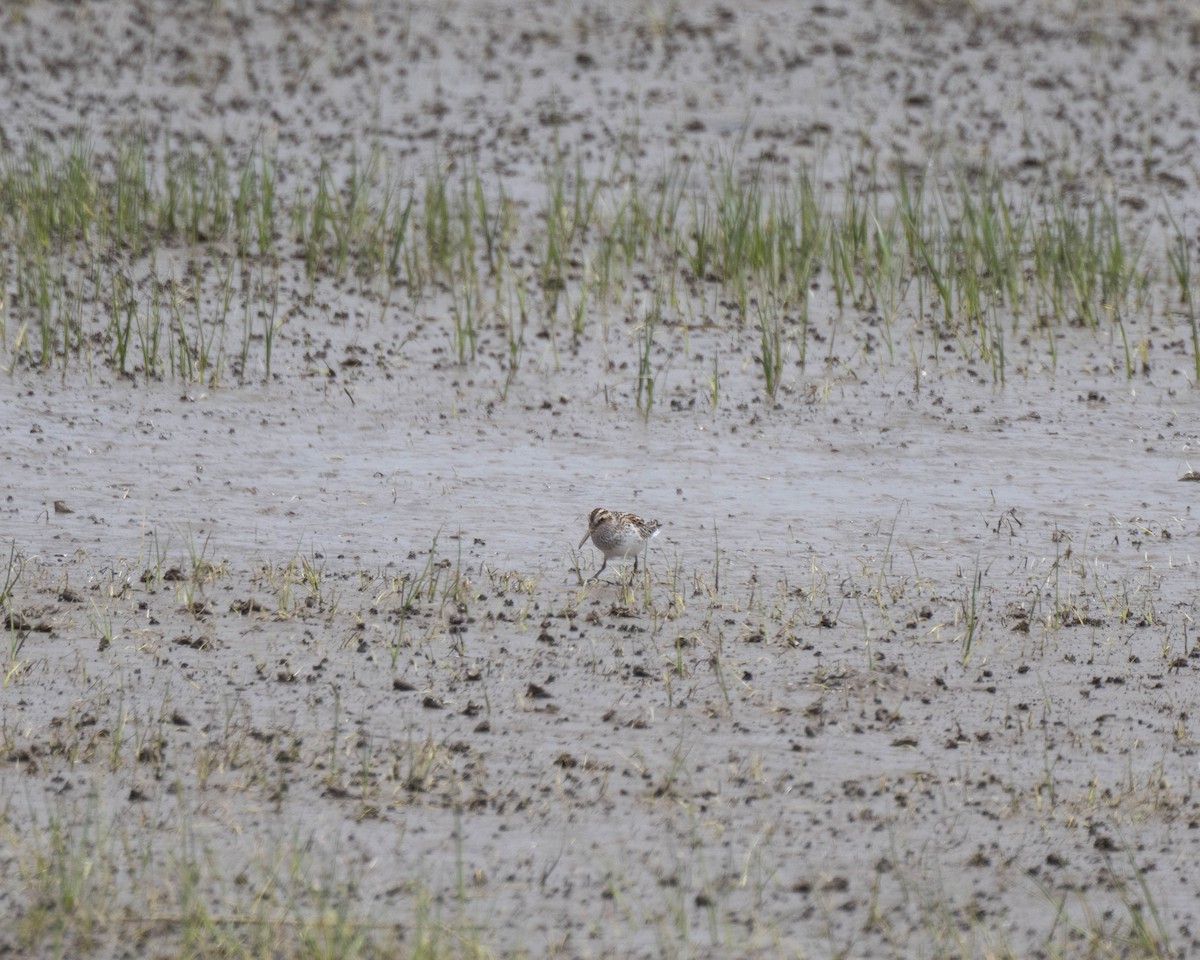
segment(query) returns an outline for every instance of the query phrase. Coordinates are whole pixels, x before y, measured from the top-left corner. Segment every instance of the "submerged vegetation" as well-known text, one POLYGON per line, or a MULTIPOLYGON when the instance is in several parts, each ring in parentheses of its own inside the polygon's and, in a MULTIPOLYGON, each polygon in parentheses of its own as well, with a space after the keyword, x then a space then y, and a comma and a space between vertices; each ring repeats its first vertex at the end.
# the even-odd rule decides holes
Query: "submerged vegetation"
POLYGON ((654 314, 631 335, 637 345, 636 406, 645 417, 653 403, 654 326, 660 323, 744 331, 766 394, 776 396, 787 364, 803 368, 810 359, 810 315, 831 318, 839 347, 852 353, 882 350, 889 361, 953 352, 982 363, 1002 383, 1019 355, 1053 368, 1057 338, 1069 327, 1082 327, 1118 341, 1128 377, 1144 363, 1145 335, 1130 333, 1129 318, 1151 315, 1186 326, 1197 378, 1200 366, 1189 240, 1178 226, 1160 243, 1126 224, 1117 197, 1103 192, 1083 197, 1011 185, 996 171, 883 169, 878 163, 847 164, 837 177, 822 177, 823 162, 783 170, 722 155, 703 163, 676 156, 649 176, 624 152, 595 174, 563 149, 542 173, 542 202, 517 203, 501 179, 486 176, 475 161, 445 160, 412 174, 395 168, 378 149, 339 165, 322 158, 311 169, 283 169, 274 151, 263 145, 232 159, 216 146, 155 156, 145 139, 130 135, 104 156, 82 137, 54 152, 33 146, 0 159, 0 233, 7 239, 0 260, 0 354, 6 363, 67 371, 100 363, 120 375, 208 382, 270 377, 274 338, 294 314, 309 309, 325 283, 355 283, 365 311, 383 318, 431 301, 441 306, 455 362, 471 364, 485 330, 502 336, 509 384, 519 368, 528 327, 557 344, 583 341, 619 316, 654 314))

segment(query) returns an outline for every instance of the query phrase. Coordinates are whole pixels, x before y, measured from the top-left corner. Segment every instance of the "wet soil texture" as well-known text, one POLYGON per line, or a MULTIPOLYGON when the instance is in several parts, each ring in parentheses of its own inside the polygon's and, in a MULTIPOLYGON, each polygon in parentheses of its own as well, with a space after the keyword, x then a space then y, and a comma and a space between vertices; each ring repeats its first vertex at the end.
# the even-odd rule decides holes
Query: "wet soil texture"
MULTIPOLYGON (((531 277, 527 304, 487 296, 468 330, 454 282, 385 284, 349 270, 311 273, 288 234, 237 283, 249 292, 268 269, 277 297, 265 325, 253 293, 217 325, 219 267, 206 245, 167 244, 127 265, 137 311, 150 309, 156 270, 200 285, 186 322, 209 324, 214 359, 200 377, 79 351, 40 365, 21 349, 16 277, 6 274, 0 440, 4 679, 0 702, 0 912, 0 950, 19 956, 217 956, 216 935, 249 942, 254 923, 324 930, 331 910, 359 937, 341 955, 369 955, 433 936, 448 955, 601 957, 1184 956, 1200 951, 1200 657, 1196 644, 1200 495, 1193 340, 1162 252, 1175 224, 1195 241, 1198 15, 1187 4, 945 3, 692 4, 29 3, 0 12, 0 143, 16 159, 30 143, 53 152, 83 131, 102 167, 137 130, 160 174, 170 157, 218 145, 232 160, 270 151, 287 203, 326 169, 333 183, 375 155, 404 182, 473 177, 510 201, 517 234, 542 237, 549 171, 561 162, 616 203, 615 155, 652 197, 665 169, 680 169, 682 201, 710 190, 723 159, 777 178, 804 166, 836 207, 849 177, 877 177, 883 192, 923 170, 994 170, 1032 203, 1104 194, 1146 251, 1147 286, 1137 314, 1013 331, 1003 356, 949 330, 940 304, 836 302, 829 263, 816 264, 803 325, 788 317, 773 391, 765 388, 766 328, 726 285, 633 259, 614 288, 572 318, 570 300, 596 263, 567 256, 562 277, 536 279, 541 248, 516 246, 508 268, 531 277), (596 505, 662 522, 639 573, 617 560, 592 584, 599 554, 575 548, 596 505), (181 933, 197 913, 210 917, 208 940, 181 933)), ((105 303, 84 303, 86 331, 109 330, 105 303)))

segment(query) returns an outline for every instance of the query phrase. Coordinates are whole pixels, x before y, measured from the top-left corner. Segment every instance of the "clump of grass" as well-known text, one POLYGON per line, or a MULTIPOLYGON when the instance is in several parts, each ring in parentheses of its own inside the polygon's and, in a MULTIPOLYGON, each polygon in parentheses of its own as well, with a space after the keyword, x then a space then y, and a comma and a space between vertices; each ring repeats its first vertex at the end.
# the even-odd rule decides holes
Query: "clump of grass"
POLYGON ((982 575, 977 558, 966 597, 961 602, 964 628, 961 643, 961 665, 965 667, 971 660, 978 637, 980 625, 980 592, 982 588, 982 575))
POLYGON ((636 338, 637 344, 637 367, 635 381, 635 400, 638 411, 644 420, 648 420, 654 405, 655 377, 653 366, 654 340, 656 331, 661 319, 661 302, 656 295, 653 305, 644 317, 636 338))
POLYGON ((18 554, 15 540, 10 545, 10 554, 5 567, 0 588, 0 628, 7 638, 3 687, 7 687, 11 681, 21 673, 26 665, 21 655, 28 633, 22 618, 14 609, 12 601, 12 593, 22 575, 24 567, 24 558, 18 554))
POLYGON ((24 566, 24 558, 18 554, 15 540, 10 543, 10 553, 3 576, 3 582, 0 586, 0 609, 6 618, 11 619, 12 607, 12 592, 22 574, 24 566))
POLYGON ((781 312, 776 304, 770 303, 767 307, 757 304, 760 338, 760 366, 763 374, 764 388, 768 396, 775 399, 783 372, 785 349, 781 312))

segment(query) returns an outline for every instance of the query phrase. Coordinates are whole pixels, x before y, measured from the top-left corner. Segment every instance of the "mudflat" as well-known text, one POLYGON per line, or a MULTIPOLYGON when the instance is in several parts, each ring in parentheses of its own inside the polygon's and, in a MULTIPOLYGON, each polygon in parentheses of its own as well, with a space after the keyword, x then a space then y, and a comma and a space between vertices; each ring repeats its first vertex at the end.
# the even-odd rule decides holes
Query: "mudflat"
POLYGON ((0 951, 16 956, 1183 957, 1200 950, 1200 653, 1197 648, 1200 335, 1193 303, 1200 194, 1195 177, 1197 13, 1186 4, 946 3, 695 4, 79 3, 31 0, 0 11, 0 438, 3 687, 0 691, 0 951), (600 554, 576 547, 598 505, 662 522, 641 566, 618 558, 591 584, 600 554))

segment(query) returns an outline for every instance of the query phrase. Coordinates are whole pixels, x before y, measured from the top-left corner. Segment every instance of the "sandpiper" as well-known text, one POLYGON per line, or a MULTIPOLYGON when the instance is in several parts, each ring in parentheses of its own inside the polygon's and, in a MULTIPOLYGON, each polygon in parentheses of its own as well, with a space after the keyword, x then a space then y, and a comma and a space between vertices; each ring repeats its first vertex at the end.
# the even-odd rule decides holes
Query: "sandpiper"
POLYGON ((605 568, 608 560, 617 557, 634 556, 633 572, 637 573, 637 555, 645 549, 652 538, 658 534, 661 524, 656 520, 646 520, 634 514, 610 511, 598 506, 589 513, 588 531, 579 543, 579 550, 591 538, 594 546, 602 552, 605 561, 590 580, 597 580, 605 568))

